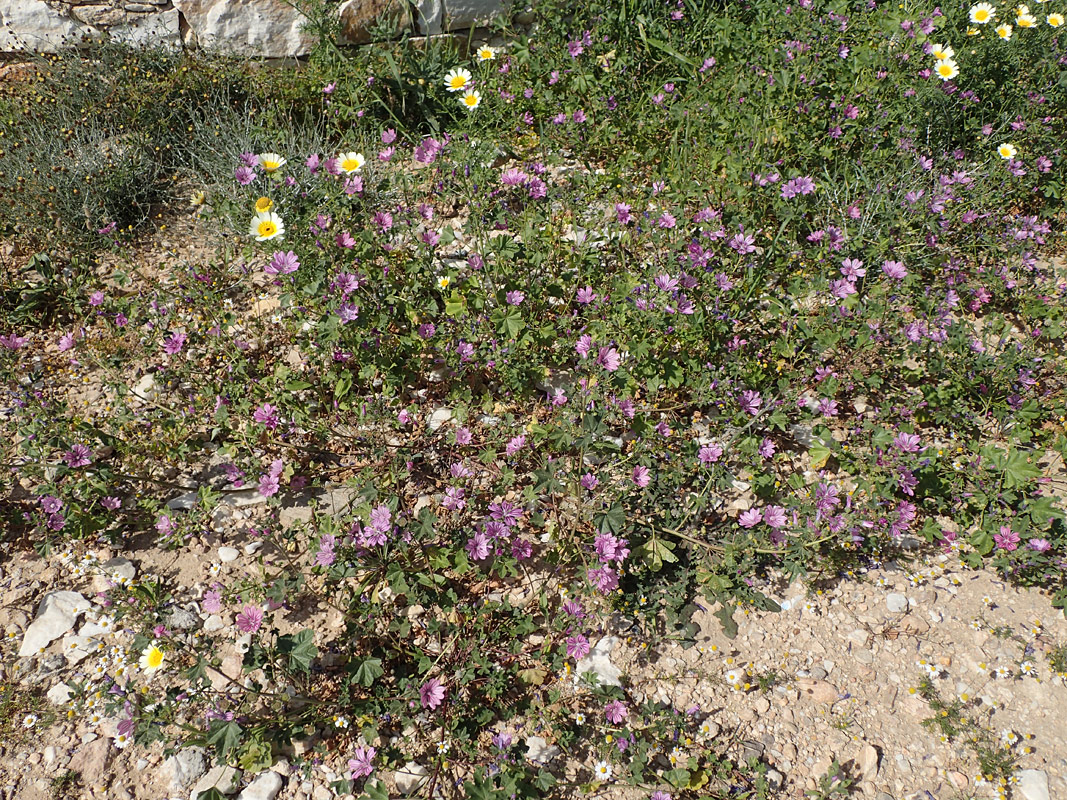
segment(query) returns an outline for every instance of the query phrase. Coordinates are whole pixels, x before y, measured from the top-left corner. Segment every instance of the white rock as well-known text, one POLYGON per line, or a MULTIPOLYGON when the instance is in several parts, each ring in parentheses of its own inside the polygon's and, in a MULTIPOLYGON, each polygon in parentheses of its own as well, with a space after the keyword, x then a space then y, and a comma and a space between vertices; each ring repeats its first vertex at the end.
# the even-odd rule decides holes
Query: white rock
POLYGON ((274 771, 266 771, 258 775, 238 796, 238 800, 273 800, 281 790, 283 783, 283 777, 274 771))
POLYGON ((444 29, 444 6, 442 0, 414 0, 413 5, 416 22, 419 33, 423 35, 429 35, 441 33, 444 29))
POLYGON ((63 654, 66 658, 69 664, 74 665, 79 663, 87 657, 95 650, 96 640, 87 637, 78 635, 80 636, 66 636, 63 640, 63 654))
POLYGON ((300 30, 307 17, 282 0, 176 0, 173 5, 186 19, 200 47, 217 47, 234 53, 272 58, 283 58, 308 53, 315 39, 300 30))
POLYGON ((181 750, 163 762, 163 776, 168 782, 171 791, 176 792, 181 791, 192 784, 206 773, 205 749, 197 747, 190 747, 181 750))
POLYGON ((428 418, 428 428, 432 433, 444 425, 453 420, 453 414, 452 410, 446 407, 438 407, 432 411, 428 418))
POLYGON ((0 52, 28 51, 53 52, 63 46, 68 46, 75 41, 84 33, 88 33, 92 30, 49 6, 41 0, 0 0, 0 52))
POLYGON ((158 387, 155 381, 152 373, 146 373, 131 390, 132 394, 142 400, 154 400, 158 394, 158 387))
POLYGON ((621 687, 620 678, 622 673, 620 669, 610 662, 610 654, 613 648, 618 641, 617 637, 608 636, 599 640, 586 657, 577 662, 575 671, 577 684, 583 673, 591 671, 599 677, 599 684, 621 687))
POLYGON ((236 548, 225 546, 218 548, 218 554, 219 560, 223 563, 229 563, 234 561, 239 557, 240 553, 236 548))
POLYGON ((262 548, 264 542, 261 541, 251 542, 243 546, 243 550, 246 555, 252 555, 262 548))
POLYGON ((178 10, 172 9, 136 17, 128 16, 125 24, 110 28, 108 34, 114 41, 136 46, 148 44, 153 46, 162 45, 176 48, 180 42, 178 10))
POLYGON ((1016 790, 1024 800, 1049 800, 1050 797, 1048 775, 1040 770, 1028 769, 1019 771, 1017 774, 1020 780, 1016 790))
POLYGON ((47 699, 53 704, 59 706, 67 704, 71 696, 71 689, 66 683, 59 683, 50 688, 46 695, 47 699))
POLYGON ((547 740, 539 736, 529 736, 525 741, 527 748, 527 758, 534 763, 545 764, 560 753, 560 748, 554 745, 548 745, 547 740))
POLYGON ((198 500, 200 494, 196 491, 191 491, 178 496, 167 501, 166 507, 171 510, 178 510, 187 511, 193 508, 198 500))
POLYGON ((898 593, 889 593, 886 597, 886 604, 889 611, 895 613, 907 611, 909 603, 908 599, 905 595, 898 593))
POLYGON ((403 770, 399 770, 394 773, 394 781, 398 791, 405 795, 410 795, 429 782, 429 774, 427 768, 414 762, 409 762, 404 765, 403 770))
POLYGON ((89 609, 89 603, 80 593, 69 591, 54 591, 45 595, 40 604, 36 617, 26 630, 18 655, 24 657, 35 655, 53 641, 71 631, 74 627, 80 614, 89 609))
POLYGON ((239 786, 242 774, 240 770, 227 766, 216 766, 207 772, 194 786, 190 794, 190 800, 197 800, 200 793, 215 787, 223 795, 228 795, 234 792, 239 786))
POLYGON ((221 630, 227 626, 225 624, 220 615, 211 615, 206 618, 203 625, 203 630, 206 632, 213 632, 221 630))

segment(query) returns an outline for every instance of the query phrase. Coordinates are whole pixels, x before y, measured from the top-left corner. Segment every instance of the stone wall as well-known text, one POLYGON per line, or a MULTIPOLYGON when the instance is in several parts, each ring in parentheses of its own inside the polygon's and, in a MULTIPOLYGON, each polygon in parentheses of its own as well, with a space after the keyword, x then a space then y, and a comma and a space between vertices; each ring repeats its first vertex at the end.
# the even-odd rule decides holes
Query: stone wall
MULTIPOLYGON (((0 0, 0 52, 52 52, 106 34, 119 41, 207 47, 256 57, 281 58, 305 55, 314 40, 301 30, 303 15, 283 0, 0 0)), ((397 33, 407 29, 424 36, 485 24, 504 10, 502 0, 346 0, 339 8, 343 43, 362 44, 369 40, 368 31, 383 14, 399 20, 397 33)))

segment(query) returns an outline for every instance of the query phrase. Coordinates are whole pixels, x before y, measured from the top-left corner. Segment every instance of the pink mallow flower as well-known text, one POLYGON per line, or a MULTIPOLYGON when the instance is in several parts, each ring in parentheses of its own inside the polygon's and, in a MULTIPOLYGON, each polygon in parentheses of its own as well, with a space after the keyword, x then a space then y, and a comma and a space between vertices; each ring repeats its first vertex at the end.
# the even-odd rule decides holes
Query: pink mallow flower
POLYGON ((433 678, 422 685, 419 692, 422 708, 435 709, 443 702, 446 692, 446 688, 438 679, 433 678))

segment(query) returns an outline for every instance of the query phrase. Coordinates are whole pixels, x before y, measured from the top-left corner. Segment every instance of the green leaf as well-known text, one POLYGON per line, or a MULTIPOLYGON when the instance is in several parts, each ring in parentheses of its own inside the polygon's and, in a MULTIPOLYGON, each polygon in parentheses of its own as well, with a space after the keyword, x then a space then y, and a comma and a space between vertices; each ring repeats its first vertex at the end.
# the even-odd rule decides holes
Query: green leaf
POLYGON ((310 663, 318 653, 317 649, 313 642, 314 632, 309 629, 305 629, 295 634, 288 634, 280 637, 278 641, 278 649, 280 653, 288 655, 290 668, 306 674, 310 672, 310 663))
POLYGON ((1041 470, 1029 462, 1025 453, 1021 451, 1014 450, 1009 453, 1004 469, 1005 477, 1005 488, 1011 488, 1022 487, 1026 485, 1032 480, 1041 476, 1041 470))
POLYGON ((210 728, 207 740, 208 744, 214 747, 220 759, 225 760, 228 753, 234 750, 239 744, 242 731, 241 727, 235 722, 231 721, 227 722, 215 721, 219 723, 210 728))
POLYGON ((197 800, 225 800, 224 796, 215 786, 199 793, 197 796, 197 800))
POLYGON ((374 682, 378 678, 384 674, 384 670, 381 659, 377 658, 368 658, 361 661, 353 673, 353 678, 365 687, 370 687, 374 682))
POLYGON ((308 382, 299 380, 285 382, 285 388, 289 391, 295 392, 308 389, 312 387, 312 384, 308 382))
POLYGON ((1041 527, 1045 526, 1054 519, 1062 517, 1061 512, 1057 511, 1055 507, 1055 500, 1051 497, 1042 497, 1030 503, 1027 509, 1032 521, 1035 526, 1041 527))
POLYGON ((733 618, 733 607, 728 605, 724 605, 714 614, 720 621, 724 634, 730 639, 736 638, 738 631, 738 626, 736 622, 733 618))
POLYGON ((335 399, 341 399, 348 393, 352 386, 353 380, 351 372, 345 371, 341 375, 334 387, 334 393, 335 399))
POLYGON ((607 533, 618 534, 624 529, 626 521, 625 510, 621 503, 616 502, 607 510, 597 515, 594 519, 595 524, 601 533, 607 533))

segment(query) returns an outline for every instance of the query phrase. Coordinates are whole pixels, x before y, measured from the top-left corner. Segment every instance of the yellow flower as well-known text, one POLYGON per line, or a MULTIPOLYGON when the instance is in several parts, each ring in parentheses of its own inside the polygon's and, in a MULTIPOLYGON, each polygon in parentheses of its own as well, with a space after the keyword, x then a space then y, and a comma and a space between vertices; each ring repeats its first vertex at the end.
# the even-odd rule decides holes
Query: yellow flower
POLYGON ((944 44, 934 44, 932 46, 931 53, 936 60, 945 60, 954 59, 955 53, 951 46, 944 44))
POLYGON ((1007 160, 1012 159, 1018 154, 1016 149, 1011 143, 1005 143, 998 146, 997 151, 1001 158, 1007 160))
POLYGON ((365 158, 362 153, 350 152, 338 155, 338 163, 342 171, 348 174, 360 171, 365 162, 365 158))
POLYGON ((1052 13, 1047 16, 1046 19, 1047 24, 1052 27, 1059 27, 1064 25, 1065 19, 1063 15, 1058 13, 1052 13))
POLYGON ((494 60, 496 57, 497 49, 487 45, 483 45, 476 50, 476 59, 481 62, 494 60))
POLYGON ((996 11, 994 6, 987 2, 979 2, 970 9, 969 18, 972 23, 979 24, 986 24, 994 19, 996 15, 996 11))
POLYGON ((268 211, 256 214, 250 222, 250 234, 258 241, 264 241, 283 238, 285 230, 283 222, 279 216, 273 212, 268 211))
POLYGON ((996 28, 996 32, 999 37, 1004 40, 1009 40, 1012 34, 1013 26, 1006 24, 1002 24, 996 28))
POLYGON ((1017 25, 1021 28, 1026 28, 1033 27, 1038 23, 1035 17, 1028 13, 1018 14, 1016 18, 1017 25))
POLYGON ((481 104, 481 96, 479 91, 475 90, 467 90, 460 99, 460 103, 469 111, 476 109, 481 104))
POLYGON ((439 278, 437 282, 440 289, 446 289, 449 285, 451 281, 449 276, 443 276, 439 278))
POLYGON ((467 70, 463 68, 454 68, 445 75, 445 86, 447 91, 453 92, 466 91, 472 79, 471 73, 467 70))
POLYGON ((158 671, 162 666, 164 659, 164 652, 156 643, 152 643, 143 651, 139 661, 139 665, 142 671, 147 675, 151 675, 158 671))
POLYGON ((969 26, 966 32, 967 36, 975 36, 980 34, 979 29, 972 26, 969 26))
POLYGON ((266 173, 271 173, 279 169, 287 163, 286 159, 280 155, 275 153, 263 153, 258 156, 258 160, 260 165, 266 173))
POLYGON ((255 208, 258 213, 264 213, 270 211, 273 207, 273 201, 263 195, 256 200, 255 208))
POLYGON ((935 70, 940 78, 945 82, 957 76, 959 73, 958 65, 954 60, 948 59, 937 60, 935 66, 935 70))
POLYGON ((198 190, 191 195, 190 202, 191 206, 196 207, 204 205, 206 202, 206 193, 202 190, 198 190))

